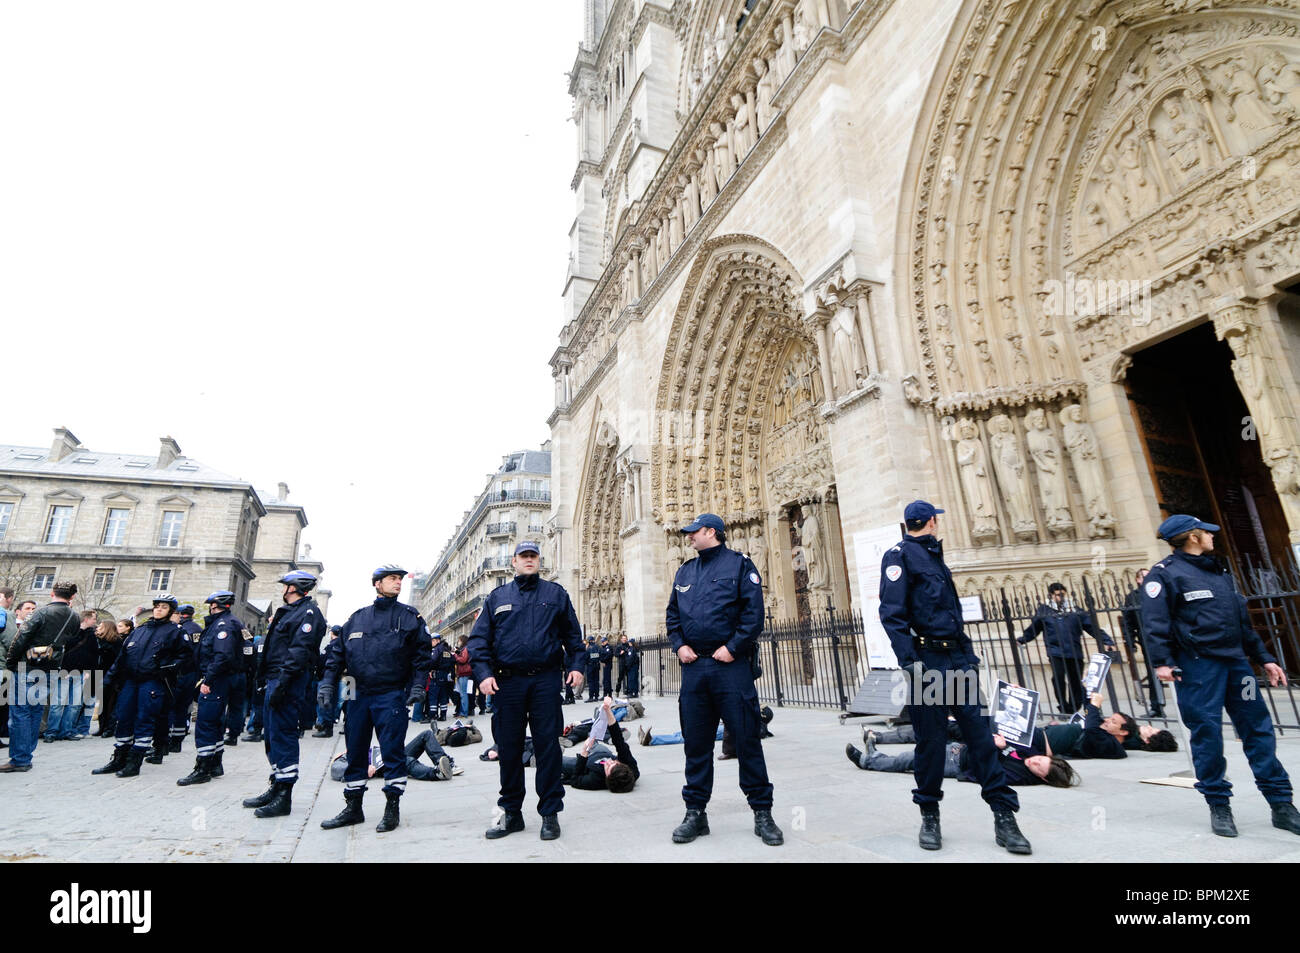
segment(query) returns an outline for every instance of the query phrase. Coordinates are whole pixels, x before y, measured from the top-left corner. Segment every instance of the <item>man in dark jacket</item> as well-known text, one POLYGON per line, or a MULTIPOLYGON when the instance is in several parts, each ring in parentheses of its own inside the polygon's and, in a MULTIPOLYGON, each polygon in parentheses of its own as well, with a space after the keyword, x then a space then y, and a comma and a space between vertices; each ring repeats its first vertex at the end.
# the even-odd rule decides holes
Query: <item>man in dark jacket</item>
POLYGON ((204 627, 194 621, 195 607, 190 604, 180 604, 175 619, 189 645, 189 652, 181 657, 173 675, 173 693, 160 717, 155 733, 154 743, 155 755, 147 760, 161 764, 163 754, 181 752, 184 740, 189 730, 189 713, 195 699, 199 676, 198 655, 200 638, 204 627))
POLYGON ((432 675, 431 690, 433 695, 427 706, 432 711, 431 720, 438 721, 446 720, 448 716, 448 705, 453 677, 454 661, 449 647, 444 642, 440 633, 433 633, 431 637, 431 655, 432 675))
POLYGON ((684 820, 672 833, 674 843, 688 843, 709 832, 706 810, 713 787, 713 753, 719 719, 735 740, 741 788, 754 815, 754 833, 770 846, 783 844, 783 834, 770 814, 775 790, 768 777, 760 736, 761 714, 750 661, 763 627, 762 582, 750 558, 725 546, 725 524, 716 514, 703 514, 681 529, 699 555, 678 569, 666 611, 667 634, 682 666, 679 702, 685 753, 684 820))
POLYGON ((978 658, 963 628, 961 608, 952 576, 943 559, 942 543, 936 538, 937 516, 945 511, 919 499, 904 509, 906 536, 882 556, 879 617, 904 676, 910 675, 908 712, 917 737, 914 770, 917 786, 912 792, 923 818, 918 842, 923 849, 938 850, 942 846, 939 811, 945 767, 948 716, 951 712, 968 745, 969 767, 979 779, 983 797, 995 814, 995 842, 1015 854, 1031 854, 1032 848, 1014 820, 1020 802, 1011 787, 978 703, 978 658), (942 687, 937 705, 926 690, 926 683, 942 687))
POLYGON ((166 701, 163 672, 177 663, 192 648, 173 618, 178 603, 176 598, 167 592, 154 598, 150 618, 132 630, 112 667, 106 674, 106 680, 118 684, 119 691, 115 717, 116 743, 109 764, 94 770, 92 774, 114 774, 122 778, 138 776, 153 737, 158 716, 166 701))
POLYGON ((1157 535, 1171 546, 1173 554, 1153 566, 1143 586, 1142 629, 1157 679, 1177 683, 1177 706, 1188 730, 1198 789, 1210 808, 1212 833, 1230 838, 1238 835, 1230 806, 1231 790, 1223 754, 1222 717, 1225 708, 1241 740, 1258 788, 1270 805, 1273 826, 1300 835, 1300 814, 1293 805, 1291 780, 1276 755, 1276 741, 1267 704, 1261 697, 1251 660, 1263 669, 1271 686, 1286 685, 1286 675, 1253 628, 1244 599, 1238 593, 1232 576, 1213 556, 1214 536, 1219 527, 1182 513, 1164 520, 1157 535))
POLYGON ((299 709, 305 681, 310 678, 318 642, 325 627, 325 619, 310 593, 317 583, 316 576, 296 569, 277 580, 284 586, 283 601, 272 620, 259 658, 258 687, 264 690, 263 728, 271 771, 271 786, 263 794, 243 801, 244 807, 255 808, 255 816, 261 818, 284 816, 291 812, 291 791, 299 776, 299 709))
POLYGON ((601 648, 594 636, 589 636, 585 644, 584 653, 586 668, 586 678, 588 685, 588 701, 597 701, 600 687, 601 648))
POLYGON ((1043 634, 1048 657, 1053 671, 1053 682, 1060 714, 1073 714, 1083 707, 1084 691, 1082 680, 1082 668, 1085 655, 1082 644, 1082 635, 1086 630, 1110 650, 1115 648, 1114 642, 1107 633, 1095 626, 1087 614, 1066 604, 1066 587, 1057 581, 1048 587, 1049 603, 1039 606, 1031 623, 1017 641, 1024 645, 1043 634))
POLYGON ((28 617, 9 646, 6 658, 6 668, 13 673, 13 698, 10 703, 10 761, 0 766, 0 773, 30 771, 44 707, 50 699, 51 673, 57 671, 65 647, 78 633, 81 618, 69 603, 78 591, 75 583, 56 583, 52 590, 52 601, 28 617))
POLYGON ((355 612, 344 625, 341 635, 330 645, 319 702, 326 708, 333 707, 332 688, 345 673, 351 676, 353 688, 345 731, 349 766, 345 775, 345 808, 339 815, 320 824, 326 830, 363 822, 362 801, 367 785, 366 767, 372 732, 377 738, 382 753, 386 808, 377 832, 393 831, 400 823, 399 803, 406 786, 408 773, 403 747, 409 720, 408 706, 426 701, 425 687, 432 663, 428 631, 424 621, 412 606, 397 602, 407 570, 391 564, 378 567, 371 575, 376 597, 373 604, 355 612))
POLYGON ((202 680, 198 692, 198 710, 195 729, 196 763, 190 775, 176 781, 179 786, 202 783, 223 775, 224 733, 226 709, 233 681, 243 674, 243 624, 232 612, 236 594, 229 590, 218 590, 205 600, 210 610, 198 646, 198 670, 202 680))
POLYGON ((329 631, 329 639, 320 649, 317 667, 316 691, 314 696, 316 707, 316 727, 311 737, 324 738, 333 737, 334 724, 339 714, 339 702, 338 697, 339 685, 337 681, 330 685, 331 692, 323 696, 320 690, 326 687, 325 674, 330 650, 344 629, 341 625, 331 625, 329 631), (319 703, 322 697, 333 697, 333 702, 328 708, 319 703))
POLYGON ((542 816, 541 839, 552 840, 561 836, 557 813, 564 808, 559 738, 562 731, 561 678, 578 691, 582 686, 581 629, 568 593, 560 585, 540 578, 540 549, 534 541, 518 543, 511 563, 517 576, 489 594, 474 625, 468 645, 475 680, 494 703, 493 734, 498 747, 501 784, 498 804, 504 811, 497 825, 484 833, 489 840, 524 830, 522 806, 526 788, 522 757, 527 725, 531 724, 535 748, 538 812, 542 816))
POLYGON ((609 644, 607 637, 602 637, 600 644, 600 658, 602 674, 602 690, 605 695, 613 694, 612 671, 615 654, 614 650, 609 644))

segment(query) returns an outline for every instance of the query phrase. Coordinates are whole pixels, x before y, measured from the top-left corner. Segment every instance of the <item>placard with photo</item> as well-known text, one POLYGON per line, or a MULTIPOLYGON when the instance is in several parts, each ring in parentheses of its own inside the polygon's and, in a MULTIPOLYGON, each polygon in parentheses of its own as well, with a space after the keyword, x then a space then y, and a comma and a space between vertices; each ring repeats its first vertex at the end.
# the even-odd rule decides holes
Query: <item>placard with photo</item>
POLYGON ((1031 744, 1039 706, 1039 693, 1034 691, 999 680, 994 704, 993 719, 997 731, 1011 744, 1017 747, 1026 748, 1031 744))

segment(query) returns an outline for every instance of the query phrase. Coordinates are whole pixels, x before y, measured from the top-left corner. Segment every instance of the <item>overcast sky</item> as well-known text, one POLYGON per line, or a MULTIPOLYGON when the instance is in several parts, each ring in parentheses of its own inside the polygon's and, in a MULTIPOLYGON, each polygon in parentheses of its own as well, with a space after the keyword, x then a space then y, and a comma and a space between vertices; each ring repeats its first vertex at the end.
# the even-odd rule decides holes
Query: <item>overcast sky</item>
POLYGON ((576 153, 566 78, 582 34, 579 0, 459 4, 419 0, 369 1, 0 2, 0 326, 3 330, 5 408, 0 443, 47 447, 54 427, 67 426, 91 450, 155 454, 160 435, 175 436, 185 454, 269 490, 284 480, 311 520, 303 538, 324 563, 335 622, 372 598, 369 570, 389 560, 427 570, 503 454, 545 441, 553 391, 547 360, 558 343, 576 153))

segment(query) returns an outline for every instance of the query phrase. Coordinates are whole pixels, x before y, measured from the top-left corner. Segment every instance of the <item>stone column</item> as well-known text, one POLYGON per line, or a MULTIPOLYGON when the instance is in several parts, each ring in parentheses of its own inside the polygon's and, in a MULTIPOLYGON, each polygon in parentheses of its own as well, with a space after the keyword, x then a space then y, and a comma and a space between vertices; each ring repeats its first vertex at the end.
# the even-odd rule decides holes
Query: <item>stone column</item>
POLYGON ((873 315, 870 300, 870 288, 858 293, 856 304, 857 322, 868 364, 868 373, 881 373, 882 369, 879 360, 876 344, 873 325, 873 315))
POLYGON ((829 356, 829 342, 828 325, 831 314, 828 310, 820 308, 808 316, 807 320, 815 326, 819 365, 823 383, 823 391, 827 403, 833 404, 835 400, 835 393, 833 385, 829 356))

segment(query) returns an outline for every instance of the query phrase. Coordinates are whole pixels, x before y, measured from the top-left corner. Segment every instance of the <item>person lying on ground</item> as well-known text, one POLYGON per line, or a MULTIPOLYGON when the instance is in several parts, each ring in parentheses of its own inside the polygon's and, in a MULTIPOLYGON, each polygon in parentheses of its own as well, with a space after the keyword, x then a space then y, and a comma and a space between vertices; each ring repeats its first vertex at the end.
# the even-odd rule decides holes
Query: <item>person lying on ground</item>
MULTIPOLYGON (((408 774, 411 779, 426 781, 448 781, 453 775, 462 773, 464 769, 455 767, 454 762, 440 746, 431 731, 425 730, 407 743, 404 750, 408 774), (433 766, 423 764, 419 759, 427 753, 433 766)), ((346 753, 341 753, 331 763, 330 770, 331 780, 342 781, 349 765, 346 753)), ((379 746, 372 746, 369 751, 369 763, 367 769, 367 777, 372 777, 384 767, 379 746)))
MULTIPOLYGON (((1023 750, 1009 744, 1003 736, 995 733, 993 738, 1010 785, 1046 784, 1057 787, 1069 787, 1080 783, 1081 779, 1064 758, 1049 753, 1043 729, 1035 729, 1032 744, 1023 750)), ((850 744, 845 747, 846 756, 856 766, 864 770, 904 773, 913 773, 915 761, 915 749, 890 756, 877 750, 873 736, 867 735, 864 751, 850 744)), ((950 742, 945 753, 944 777, 966 781, 977 781, 970 766, 968 746, 962 742, 950 742)))
MULTIPOLYGON (((576 757, 564 757, 562 763, 562 779, 564 783, 583 790, 608 790, 612 793, 626 793, 631 791, 640 775, 639 768, 621 731, 616 729, 609 732, 609 736, 615 747, 617 753, 589 738, 576 757)), ((603 706, 610 723, 615 724, 611 700, 608 696, 603 706)))

